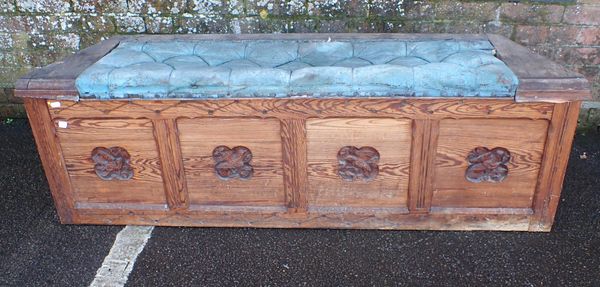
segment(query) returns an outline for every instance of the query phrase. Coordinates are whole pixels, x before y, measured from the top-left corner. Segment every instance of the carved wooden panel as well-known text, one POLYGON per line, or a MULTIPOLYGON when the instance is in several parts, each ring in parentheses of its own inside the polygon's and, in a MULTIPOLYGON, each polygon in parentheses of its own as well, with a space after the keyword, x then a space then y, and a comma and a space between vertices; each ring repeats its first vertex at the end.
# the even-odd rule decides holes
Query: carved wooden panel
MULTIPOLYGON (((147 209, 152 208, 163 209, 166 202, 162 167, 154 135, 152 121, 145 119, 69 119, 67 128, 56 127, 56 132, 60 142, 62 153, 65 159, 65 164, 73 190, 73 198, 77 207, 86 208, 96 205, 100 205, 104 208, 119 208, 125 205, 130 207, 147 209), (132 168, 133 176, 130 180, 105 180, 95 172, 96 162, 93 158, 92 151, 98 147, 103 147, 109 150, 103 157, 121 157, 121 164, 127 164, 132 168), (110 151, 110 147, 123 147, 127 152, 113 155, 110 151)), ((128 177, 127 171, 118 176, 124 179, 128 177)))
POLYGON ((108 148, 102 147, 98 147, 94 148, 91 154, 93 162, 95 163, 94 169, 98 177, 104 180, 111 180, 115 179, 120 180, 128 180, 132 178, 134 174, 130 162, 131 158, 126 149, 117 146, 108 148))
MULTIPOLYGON (((402 212, 407 206, 407 199, 410 159, 411 145, 411 121, 406 119, 374 118, 328 118, 324 119, 309 119, 306 123, 307 146, 308 184, 308 209, 313 211, 324 210, 328 208, 343 208, 345 213, 360 212, 367 212, 361 208, 371 207, 379 209, 394 210, 390 212, 402 212), (361 178, 353 181, 345 180, 340 177, 340 161, 337 156, 341 148, 346 146, 361 147, 370 147, 376 150, 380 157, 377 163, 377 175, 368 181, 361 178)), ((349 166, 347 160, 345 165, 349 166)))
POLYGON ((376 178, 379 172, 378 162, 379 163, 380 156, 377 150, 372 147, 364 147, 358 148, 354 146, 345 146, 339 150, 337 157, 339 164, 338 173, 341 178, 347 181, 353 181, 357 180, 370 181, 376 178))
POLYGON ((506 164, 508 163, 511 157, 510 153, 507 149, 500 147, 493 148, 491 150, 485 147, 477 147, 468 154, 467 160, 470 164, 466 170, 465 177, 468 181, 476 183, 485 181, 496 182, 501 182, 508 176, 508 168, 506 164))
POLYGON ((239 210, 251 206, 266 208, 276 207, 285 208, 285 192, 283 181, 281 129, 279 120, 275 119, 232 118, 206 119, 194 119, 182 118, 177 120, 179 136, 187 185, 189 194, 190 209, 216 208, 235 209, 239 210), (216 173, 213 152, 217 146, 225 146, 231 148, 239 146, 249 149, 252 155, 250 163, 252 167, 252 175, 250 180, 224 180, 216 173))
POLYGON ((432 198, 431 207, 437 212, 441 212, 439 208, 531 208, 547 133, 548 122, 544 120, 513 119, 509 120, 501 119, 447 119, 440 121, 438 141, 433 176, 432 198), (490 149, 500 147, 510 151, 510 160, 505 164, 509 169, 509 175, 500 183, 487 184, 466 180, 466 172, 472 164, 465 157, 471 153, 475 147, 486 147, 490 149), (493 132, 482 133, 482 129, 493 132))
POLYGON ((231 149, 226 146, 218 146, 213 151, 212 155, 215 162, 215 172, 220 179, 227 180, 236 178, 243 179, 250 179, 252 176, 254 171, 252 166, 250 163, 252 159, 252 152, 247 148, 243 146, 237 146, 231 149))

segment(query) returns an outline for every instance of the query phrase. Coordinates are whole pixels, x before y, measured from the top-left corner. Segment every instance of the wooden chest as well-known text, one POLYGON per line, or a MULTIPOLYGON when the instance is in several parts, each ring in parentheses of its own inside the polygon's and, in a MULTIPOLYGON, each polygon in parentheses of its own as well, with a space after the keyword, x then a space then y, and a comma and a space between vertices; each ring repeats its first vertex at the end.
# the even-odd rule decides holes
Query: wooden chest
POLYGON ((305 34, 301 35, 215 35, 136 37, 167 42, 182 38, 206 41, 277 40, 325 41, 355 39, 380 40, 487 40, 492 44, 496 54, 518 77, 518 87, 512 97, 446 95, 433 97, 404 94, 369 96, 315 96, 299 92, 287 97, 219 97, 119 98, 103 99, 86 97, 76 86, 76 78, 128 38, 117 37, 91 47, 60 62, 35 71, 17 82, 16 94, 24 98, 32 129, 61 221, 70 224, 142 224, 149 225, 307 228, 335 228, 550 231, 558 203, 581 100, 589 98, 589 89, 584 78, 502 37, 494 35, 459 35, 305 34))

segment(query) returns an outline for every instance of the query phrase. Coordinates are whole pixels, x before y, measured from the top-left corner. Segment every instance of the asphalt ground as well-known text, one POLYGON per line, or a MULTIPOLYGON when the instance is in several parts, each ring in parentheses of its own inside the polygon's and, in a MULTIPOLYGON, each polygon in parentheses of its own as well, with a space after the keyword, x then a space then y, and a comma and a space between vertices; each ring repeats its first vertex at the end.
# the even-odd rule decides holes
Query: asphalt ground
MULTIPOLYGON (((448 232, 402 231, 199 228, 173 228, 157 227, 136 262, 126 286, 600 286, 600 133, 593 131, 577 134, 553 231, 549 233, 505 232, 448 232)), ((16 120, 9 124, 0 124, 0 286, 85 286, 90 285, 122 226, 76 226, 59 224, 27 120, 16 120)))

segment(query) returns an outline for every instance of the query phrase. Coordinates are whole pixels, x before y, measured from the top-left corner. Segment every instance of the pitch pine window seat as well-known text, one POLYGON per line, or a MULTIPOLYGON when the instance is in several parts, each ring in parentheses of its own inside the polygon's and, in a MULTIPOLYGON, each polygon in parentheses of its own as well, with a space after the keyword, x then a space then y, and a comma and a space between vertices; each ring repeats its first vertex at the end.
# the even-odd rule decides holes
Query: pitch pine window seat
POLYGON ((180 35, 115 37, 83 50, 65 60, 37 70, 17 81, 16 95, 23 97, 58 213, 64 224, 131 224, 244 227, 550 231, 557 206, 580 103, 591 96, 587 81, 581 76, 498 35, 396 34, 282 34, 274 35, 180 35))

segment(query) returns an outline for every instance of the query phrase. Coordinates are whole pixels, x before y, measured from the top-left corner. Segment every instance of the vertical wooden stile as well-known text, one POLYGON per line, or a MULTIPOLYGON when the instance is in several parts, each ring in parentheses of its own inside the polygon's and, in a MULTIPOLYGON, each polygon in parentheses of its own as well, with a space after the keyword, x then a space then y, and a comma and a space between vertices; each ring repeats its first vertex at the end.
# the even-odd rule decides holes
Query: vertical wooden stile
POLYGON ((439 128, 439 120, 425 119, 418 119, 413 121, 412 129, 411 160, 409 183, 409 209, 411 213, 426 213, 430 211, 433 185, 433 181, 437 143, 439 128))
POLYGON ((567 103, 555 104, 550 123, 541 167, 537 182, 537 187, 533 203, 533 207, 534 213, 530 222, 529 231, 549 231, 552 225, 558 204, 571 148, 576 128, 581 101, 567 103))
POLYGON ((177 124, 175 119, 160 119, 153 121, 154 127, 154 132, 159 153, 163 176, 166 198, 168 205, 171 210, 180 210, 189 208, 189 198, 182 156, 178 136, 177 124))
POLYGON ((308 176, 306 130, 306 119, 283 119, 281 122, 281 128, 283 159, 284 183, 286 198, 286 202, 289 213, 304 213, 307 209, 308 176))
POLYGON ((46 100, 25 98, 24 102, 32 131, 35 138, 37 147, 44 169, 52 196, 56 206, 58 214, 62 223, 77 223, 74 212, 74 207, 73 192, 60 145, 56 132, 55 127, 49 112, 46 100))

